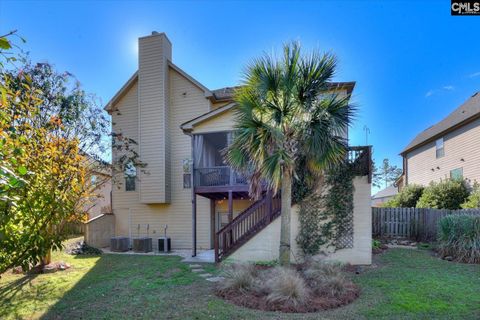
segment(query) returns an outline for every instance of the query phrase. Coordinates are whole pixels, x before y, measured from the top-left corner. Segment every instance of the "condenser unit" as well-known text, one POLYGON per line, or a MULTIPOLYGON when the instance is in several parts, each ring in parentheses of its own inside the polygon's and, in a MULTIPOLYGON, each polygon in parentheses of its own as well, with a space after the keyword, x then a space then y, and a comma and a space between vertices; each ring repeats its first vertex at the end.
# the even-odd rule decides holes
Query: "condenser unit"
POLYGON ((158 248, 159 252, 170 252, 171 250, 171 238, 167 237, 160 237, 162 238, 158 238, 158 248))
POLYGON ((152 250, 152 238, 146 237, 142 237, 140 238, 134 238, 133 241, 133 251, 136 252, 141 252, 145 253, 153 251, 152 250))
POLYGON ((129 250, 129 238, 127 237, 113 237, 112 239, 111 237, 110 245, 111 251, 118 252, 124 252, 129 250))

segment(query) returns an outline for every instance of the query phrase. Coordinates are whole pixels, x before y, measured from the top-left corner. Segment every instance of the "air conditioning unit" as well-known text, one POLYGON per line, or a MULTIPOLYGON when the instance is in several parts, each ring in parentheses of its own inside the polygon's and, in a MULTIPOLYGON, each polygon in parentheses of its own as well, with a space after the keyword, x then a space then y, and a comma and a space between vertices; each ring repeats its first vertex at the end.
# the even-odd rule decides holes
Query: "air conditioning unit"
POLYGON ((158 238, 158 248, 159 252, 164 252, 166 253, 171 251, 171 238, 167 237, 160 237, 162 238, 158 238))
POLYGON ((152 238, 144 237, 140 237, 142 238, 134 238, 133 241, 133 251, 136 252, 141 252, 145 253, 153 251, 152 250, 152 238))
POLYGON ((116 252, 124 252, 129 250, 129 238, 127 237, 112 237, 110 243, 110 247, 111 251, 116 252))

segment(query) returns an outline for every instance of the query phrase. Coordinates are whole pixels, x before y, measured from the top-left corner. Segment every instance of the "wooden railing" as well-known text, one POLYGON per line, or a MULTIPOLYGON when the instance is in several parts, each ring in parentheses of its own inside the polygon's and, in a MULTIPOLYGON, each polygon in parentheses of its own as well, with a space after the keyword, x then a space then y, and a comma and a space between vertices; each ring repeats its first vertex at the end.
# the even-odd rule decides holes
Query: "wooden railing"
POLYGON ((195 186, 206 186, 210 187, 223 186, 246 185, 248 182, 246 176, 234 170, 228 166, 215 166, 217 167, 199 168, 194 170, 194 178, 195 186))
POLYGON ((372 175, 372 157, 371 146, 350 146, 348 148, 347 161, 352 167, 354 174, 358 175, 363 176, 367 175, 369 183, 371 183, 372 175))
POLYGON ((271 192, 267 192, 262 199, 254 203, 242 212, 229 223, 219 230, 215 235, 215 258, 216 262, 220 261, 237 249, 265 227, 273 220, 280 215, 281 209, 281 201, 279 196, 272 197, 271 192))

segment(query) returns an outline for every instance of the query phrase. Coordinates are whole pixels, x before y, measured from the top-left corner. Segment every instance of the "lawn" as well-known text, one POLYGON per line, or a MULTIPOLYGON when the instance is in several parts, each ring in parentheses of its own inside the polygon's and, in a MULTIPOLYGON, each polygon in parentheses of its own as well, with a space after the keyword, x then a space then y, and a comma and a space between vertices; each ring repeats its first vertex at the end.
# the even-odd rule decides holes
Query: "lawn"
MULTIPOLYGON (((54 261, 62 260, 72 264, 72 269, 61 272, 31 276, 4 274, 0 280, 0 319, 36 318, 47 319, 129 319, 133 318, 150 319, 286 319, 317 319, 321 318, 336 319, 423 319, 480 319, 480 266, 453 263, 437 259, 426 250, 391 249, 376 258, 377 268, 371 268, 359 275, 355 275, 354 279, 362 288, 361 297, 353 303, 340 309, 313 314, 291 315, 269 312, 260 312, 234 306, 215 297, 212 293, 212 284, 190 271, 188 265, 180 262, 180 258, 160 256, 105 255, 92 257, 69 256, 61 252, 54 254, 54 261)), ((214 266, 206 266, 208 272, 215 272, 214 266)))

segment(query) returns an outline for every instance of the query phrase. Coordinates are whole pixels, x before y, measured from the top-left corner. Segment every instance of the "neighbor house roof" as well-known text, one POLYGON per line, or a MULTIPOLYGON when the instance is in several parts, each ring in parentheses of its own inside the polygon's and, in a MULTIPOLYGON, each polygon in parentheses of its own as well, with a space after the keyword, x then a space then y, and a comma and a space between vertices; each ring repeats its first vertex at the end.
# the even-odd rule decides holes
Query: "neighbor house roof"
POLYGON ((400 154, 403 155, 412 150, 438 138, 443 135, 464 125, 480 117, 480 95, 478 92, 473 95, 459 107, 456 109, 445 118, 436 124, 426 129, 416 136, 405 148, 400 154))
POLYGON ((394 195, 398 194, 398 188, 392 185, 382 190, 381 190, 374 195, 373 194, 372 199, 377 199, 382 198, 396 196, 394 195))

